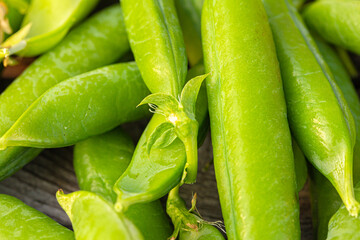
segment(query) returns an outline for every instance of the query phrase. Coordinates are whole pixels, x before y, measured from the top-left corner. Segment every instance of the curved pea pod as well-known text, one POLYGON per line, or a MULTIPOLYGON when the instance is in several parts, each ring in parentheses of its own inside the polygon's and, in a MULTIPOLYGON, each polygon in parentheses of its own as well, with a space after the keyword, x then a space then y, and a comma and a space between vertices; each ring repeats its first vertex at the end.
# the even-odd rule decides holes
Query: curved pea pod
POLYGON ((0 193, 0 238, 4 240, 24 240, 47 239, 70 240, 74 239, 74 235, 72 231, 62 226, 44 214, 36 210, 14 197, 0 193))
MULTIPOLYGON (((129 137, 119 128, 110 132, 87 139, 75 145, 74 152, 74 167, 81 191, 82 190, 93 192, 102 197, 111 203, 115 203, 116 195, 113 191, 113 185, 119 177, 126 169, 131 159, 134 149, 134 145, 129 137)), ((172 228, 168 219, 161 205, 160 200, 145 204, 137 204, 130 207, 124 214, 140 231, 143 235, 145 239, 165 239, 171 235, 172 228)))
POLYGON ((263 0, 273 33, 280 64, 288 113, 289 124, 293 135, 307 159, 334 185, 351 214, 356 216, 360 209, 360 205, 354 197, 352 175, 353 177, 353 152, 356 134, 354 120, 342 92, 334 80, 332 73, 320 54, 316 46, 295 8, 286 0, 263 0))
POLYGON ((270 27, 268 23, 265 10, 261 1, 231 0, 205 0, 202 15, 202 33, 205 67, 206 71, 212 73, 206 83, 208 96, 215 171, 221 206, 227 233, 229 239, 300 239, 299 210, 297 197, 295 173, 290 131, 287 122, 285 101, 275 49, 270 27))
POLYGON ((145 108, 136 108, 137 105, 149 92, 142 80, 140 73, 135 62, 130 63, 123 63, 112 65, 94 70, 71 78, 60 83, 51 88, 38 98, 19 118, 13 125, 0 139, 0 148, 5 148, 9 146, 20 146, 42 148, 48 148, 68 146, 87 138, 96 135, 106 132, 123 123, 137 120, 146 116, 148 112, 145 108))
POLYGON ((303 14, 304 19, 309 28, 317 33, 327 41, 351 51, 360 55, 360 25, 358 24, 360 20, 360 2, 356 0, 348 1, 350 0, 342 1, 326 0, 328 1, 316 1, 310 4, 304 9, 303 14))
MULTIPOLYGON (((62 81, 70 77, 113 63, 123 55, 130 50, 129 44, 127 39, 120 6, 116 5, 103 10, 87 20, 71 31, 59 45, 33 62, 0 96, 0 135, 4 134, 30 105, 47 90, 62 81)), ((14 147, 0 152, 0 180, 4 179, 33 159, 39 153, 39 149, 14 147)))
MULTIPOLYGON (((327 239, 328 225, 330 219, 339 208, 342 202, 334 187, 331 184, 322 174, 315 169, 311 167, 310 176, 310 186, 312 201, 313 223, 315 234, 319 240, 327 239)), ((336 82, 340 87, 349 106, 355 121, 357 136, 360 135, 360 104, 359 99, 348 72, 334 49, 317 36, 313 35, 320 52, 329 66, 334 76, 336 82)), ((353 166, 354 182, 360 181, 360 139, 357 137, 354 148, 353 166)))
POLYGON ((20 34, 24 34, 24 39, 19 42, 18 36, 15 35, 2 44, 2 46, 21 50, 10 50, 12 54, 15 53, 22 56, 30 57, 39 55, 51 49, 61 41, 68 32, 71 27, 89 14, 94 8, 98 2, 98 0, 32 0, 22 23, 22 29, 20 34))
POLYGON ((306 182, 308 174, 307 170, 307 166, 305 157, 303 153, 298 145, 294 139, 293 138, 292 142, 294 157, 294 162, 296 177, 297 189, 298 193, 304 186, 306 182))
POLYGON ((186 207, 185 201, 179 196, 179 185, 169 192, 167 203, 167 212, 172 220, 175 227, 175 230, 173 234, 170 238, 170 240, 175 240, 179 236, 179 240, 224 240, 223 236, 218 229, 217 229, 210 223, 203 220, 193 211, 196 209, 196 194, 192 201, 192 207, 189 211, 186 207))
POLYGON ((79 191, 69 194, 64 194, 60 189, 56 195, 58 201, 69 217, 72 222, 76 240, 106 239, 111 240, 121 239, 128 240, 140 240, 144 239, 138 229, 126 217, 121 214, 117 214, 112 205, 107 201, 97 194, 85 191, 79 191))
MULTIPOLYGON (((149 154, 147 150, 146 143, 156 128, 165 122, 164 116, 157 114, 154 115, 144 131, 136 147, 131 163, 125 172, 117 181, 114 186, 114 190, 118 195, 116 206, 117 209, 125 209, 132 204, 144 202, 151 202, 165 195, 181 181, 186 161, 186 154, 184 145, 177 137, 167 145, 154 145, 149 154)), ((197 99, 196 119, 199 124, 198 144, 206 134, 208 127, 207 101, 205 88, 202 88, 197 99)), ((203 65, 199 65, 189 70, 189 78, 203 71, 203 65)))
POLYGON ((174 4, 174 0, 121 0, 121 4, 123 9, 126 28, 128 35, 130 45, 144 81, 147 86, 152 93, 164 92, 178 97, 185 83, 187 68, 187 62, 183 37, 174 4))
POLYGON ((184 38, 185 47, 189 62, 190 66, 193 66, 200 62, 203 57, 202 51, 201 34, 201 13, 202 1, 188 0, 175 0, 176 8, 183 34, 184 38))
MULTIPOLYGON (((330 219, 328 227, 327 240, 356 239, 360 239, 360 217, 355 218, 349 215, 348 211, 344 205, 342 205, 330 219)), ((355 189, 355 195, 357 199, 360 199, 360 186, 358 183, 355 189)))

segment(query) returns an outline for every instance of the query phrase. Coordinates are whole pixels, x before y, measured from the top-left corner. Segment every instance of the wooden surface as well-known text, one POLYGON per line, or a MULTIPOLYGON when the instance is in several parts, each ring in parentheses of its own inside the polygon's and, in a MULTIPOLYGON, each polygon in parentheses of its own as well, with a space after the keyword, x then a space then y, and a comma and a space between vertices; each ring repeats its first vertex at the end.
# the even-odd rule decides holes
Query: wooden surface
MULTIPOLYGON (((39 210, 65 226, 71 228, 71 224, 65 213, 60 207, 57 202, 55 196, 56 191, 60 188, 66 193, 72 192, 78 190, 78 187, 72 164, 73 147, 45 150, 36 159, 9 178, 0 183, 0 192, 14 196, 20 199, 29 205, 39 210)), ((208 136, 199 151, 199 172, 197 184, 183 186, 181 190, 181 194, 189 204, 194 192, 197 192, 197 206, 200 213, 205 220, 212 221, 222 220, 220 206, 217 191, 214 170, 212 162, 212 151, 210 137, 208 136)), ((302 239, 312 239, 311 218, 309 195, 307 187, 300 194, 301 215, 302 239)), ((133 138, 137 138, 144 126, 144 123, 124 125, 127 131, 133 131, 133 138)))

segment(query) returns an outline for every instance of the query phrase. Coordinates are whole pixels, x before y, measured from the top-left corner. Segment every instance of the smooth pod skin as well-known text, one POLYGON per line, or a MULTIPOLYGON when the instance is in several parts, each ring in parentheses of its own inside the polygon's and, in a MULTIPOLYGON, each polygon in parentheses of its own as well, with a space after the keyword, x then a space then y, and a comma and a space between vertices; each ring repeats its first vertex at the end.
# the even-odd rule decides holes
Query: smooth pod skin
POLYGON ((68 79, 56 85, 48 90, 35 101, 29 107, 0 139, 0 147, 15 146, 45 148, 62 147, 72 145, 86 138, 106 132, 123 123, 137 120, 147 116, 148 112, 145 107, 136 107, 140 101, 150 93, 143 82, 139 71, 135 62, 131 62, 112 65, 94 70, 68 79))
POLYGON ((276 46, 277 54, 280 63, 288 114, 289 124, 293 135, 307 159, 334 185, 350 213, 356 217, 360 209, 360 204, 354 199, 352 173, 353 151, 356 134, 354 120, 344 96, 336 83, 329 68, 320 54, 315 44, 296 10, 288 0, 263 0, 269 19, 270 25, 272 29, 276 46))
MULTIPOLYGON (((339 208, 342 203, 341 199, 337 193, 336 190, 326 178, 314 168, 310 168, 310 186, 312 202, 313 224, 315 236, 320 240, 326 239, 328 230, 328 224, 330 219, 339 208)), ((334 76, 336 82, 343 92, 347 102, 348 103, 356 124, 356 131, 358 137, 360 134, 360 105, 359 98, 353 85, 349 74, 343 63, 337 54, 336 51, 323 40, 317 36, 313 35, 320 52, 329 66, 334 76)), ((354 182, 358 182, 360 179, 360 138, 357 137, 354 148, 353 166, 354 182)))
MULTIPOLYGON (((32 63, 0 96, 0 135, 4 134, 30 105, 34 101, 47 90, 58 83, 70 77, 113 63, 123 55, 130 50, 125 30, 120 6, 116 5, 102 11, 90 18, 70 32, 66 38, 55 48, 32 63)), ((0 180, 9 176, 34 158, 41 150, 32 148, 12 147, 0 152, 0 180)))
POLYGON ((121 239, 124 240, 140 240, 144 239, 139 231, 126 217, 121 214, 118 214, 110 203, 97 194, 85 191, 79 191, 69 194, 65 194, 61 191, 58 191, 56 196, 59 203, 69 217, 72 223, 74 230, 76 240, 96 240, 100 239, 115 240, 121 239))
MULTIPOLYGON (((329 240, 335 240, 352 239, 357 240, 355 239, 360 239, 360 217, 355 218, 349 215, 347 210, 345 206, 343 204, 331 218, 329 222, 328 229, 328 231, 326 239, 329 240)), ((358 183, 355 189, 355 195, 357 199, 360 199, 360 186, 358 183)))
POLYGON ((297 190, 299 192, 302 190, 307 180, 308 173, 307 169, 307 165, 305 157, 303 153, 298 145, 294 139, 293 138, 292 142, 294 157, 294 163, 296 176, 297 190))
POLYGON ((75 239, 72 231, 62 226, 44 214, 27 205, 18 199, 8 195, 0 194, 0 239, 5 240, 35 240, 46 239, 69 240, 75 239))
POLYGON ((46 52, 52 48, 62 40, 72 26, 87 16, 95 7, 99 0, 32 0, 22 23, 22 28, 31 23, 30 30, 25 39, 26 45, 24 49, 20 52, 18 54, 22 56, 29 57, 36 56, 46 52))
MULTIPOLYGON (((152 118, 143 133, 136 147, 131 163, 123 175, 119 178, 114 186, 114 190, 118 195, 118 208, 126 208, 130 205, 143 202, 150 202, 160 198, 167 194, 173 188, 178 184, 181 179, 186 161, 186 155, 184 145, 178 138, 170 145, 164 148, 152 150, 149 157, 146 151, 145 143, 155 128, 165 121, 163 115, 156 114, 152 118)), ((208 128, 207 100, 205 88, 202 88, 197 99, 196 118, 199 124, 198 143, 201 143, 206 135, 208 128)), ((203 73, 203 65, 198 65, 188 71, 188 79, 196 75, 203 73)))
POLYGON ((191 67, 195 65, 200 62, 203 57, 202 49, 201 36, 201 9, 203 1, 195 0, 175 0, 176 8, 183 34, 186 51, 188 58, 190 66, 191 67))
MULTIPOLYGON (((116 200, 116 195, 113 191, 113 185, 119 177, 126 169, 130 162, 135 147, 130 138, 119 128, 110 132, 87 139, 75 145, 74 152, 74 168, 79 184, 81 190, 92 192, 102 197, 113 204, 116 200)), ((161 205, 160 200, 145 204, 137 204, 130 207, 124 214, 141 232, 145 239, 166 239, 171 235, 172 227, 161 205)))
POLYGON ((161 92, 171 94, 178 97, 185 83, 187 71, 187 62, 183 37, 177 16, 173 0, 121 0, 121 5, 123 9, 126 28, 129 37, 130 45, 144 81, 147 86, 152 93, 156 93, 161 92))
POLYGON ((316 1, 310 4, 304 9, 303 14, 304 19, 309 28, 317 33, 327 41, 336 45, 342 47, 355 53, 360 54, 360 2, 356 0, 350 0, 343 1, 335 0, 324 0, 320 1, 316 1))
POLYGON ((299 209, 297 197, 295 173, 290 131, 287 122, 285 100, 282 87, 279 67, 270 27, 268 23, 266 13, 261 1, 217 0, 205 0, 202 15, 202 31, 205 67, 206 72, 212 72, 206 83, 207 87, 215 170, 221 206, 227 234, 229 239, 300 239, 299 209))

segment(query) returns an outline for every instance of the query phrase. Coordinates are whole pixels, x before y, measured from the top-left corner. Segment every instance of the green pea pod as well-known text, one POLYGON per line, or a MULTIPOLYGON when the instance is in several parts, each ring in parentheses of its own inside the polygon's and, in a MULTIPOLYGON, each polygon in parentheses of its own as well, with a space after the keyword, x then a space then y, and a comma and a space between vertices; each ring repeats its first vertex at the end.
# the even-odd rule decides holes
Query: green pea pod
POLYGON ((179 240, 224 240, 223 235, 212 225, 210 223, 203 220, 195 213, 192 212, 196 209, 196 197, 193 198, 192 203, 193 204, 192 209, 188 210, 186 207, 185 201, 179 196, 179 185, 169 192, 167 203, 167 212, 174 224, 175 230, 173 234, 170 238, 170 240, 175 240, 179 236, 179 240))
POLYGON ((227 233, 229 239, 300 239, 299 209, 297 197, 295 173, 290 131, 287 122, 285 101, 275 49, 270 27, 268 23, 264 7, 261 1, 233 0, 205 0, 202 15, 202 31, 205 67, 206 71, 212 73, 206 83, 207 87, 215 170, 221 206, 227 233))
POLYGON ((359 75, 357 70, 352 60, 347 51, 340 47, 337 47, 337 52, 343 64, 351 77, 351 78, 355 78, 359 75))
POLYGON ((322 1, 316 1, 310 4, 304 9, 303 14, 306 23, 310 29, 316 32, 327 41, 351 51, 360 55, 360 25, 358 24, 360 20, 360 2, 356 0, 337 1, 331 0, 324 0, 322 1))
MULTIPOLYGON (((322 240, 326 239, 328 228, 328 224, 330 219, 339 208, 342 202, 334 187, 331 184, 324 176, 315 169, 311 168, 310 175, 310 186, 312 202, 313 221, 314 231, 317 239, 322 240)), ((360 104, 359 99, 348 72, 334 49, 317 36, 313 35, 320 52, 329 66, 334 76, 336 82, 340 87, 349 106, 355 121, 356 127, 356 135, 360 136, 360 104)), ((358 182, 360 179, 360 140, 357 136, 354 148, 353 166, 354 182, 358 182)))
POLYGON ((69 194, 64 194, 60 189, 56 195, 58 201, 69 217, 73 225, 76 240, 95 240, 100 239, 115 240, 119 239, 128 240, 140 240, 144 239, 138 229, 126 217, 121 214, 118 214, 110 203, 97 194, 85 191, 79 191, 69 194))
POLYGON ((145 108, 136 108, 137 105, 149 92, 142 80, 140 73, 135 62, 112 65, 94 70, 68 79, 61 82, 48 90, 35 101, 29 107, 0 139, 0 149, 12 146, 17 146, 43 148, 49 148, 69 146, 87 138, 96 135, 106 132, 123 123, 137 120, 146 116, 148 112, 145 108))
MULTIPOLYGON (((110 132, 87 139, 75 145, 74 152, 74 167, 81 191, 82 190, 93 192, 102 197, 109 202, 114 203, 116 199, 116 195, 113 191, 113 186, 117 179, 126 169, 131 159, 134 150, 134 146, 130 138, 119 128, 110 132)), ((137 228, 141 231, 145 239, 165 239, 171 235, 172 228, 168 219, 161 205, 160 200, 145 204, 137 204, 132 206, 124 213, 127 218, 132 221, 137 228)))
MULTIPOLYGON (((352 239, 360 239, 360 217, 355 218, 349 215, 348 211, 344 205, 342 205, 331 218, 329 222, 328 229, 327 240, 331 240, 352 239)), ((355 189, 355 195, 357 199, 360 199, 360 186, 358 183, 355 189)))
POLYGON ((303 189, 304 186, 307 180, 308 173, 307 168, 306 160, 304 155, 300 148, 294 139, 293 138, 292 142, 294 157, 294 163, 296 175, 297 189, 298 192, 303 189))
MULTIPOLYGON (((39 58, 26 69, 0 96, 0 135, 3 135, 32 103, 34 101, 47 90, 58 83, 70 77, 113 63, 123 55, 129 51, 129 47, 122 16, 122 12, 120 6, 116 5, 102 11, 90 18, 70 32, 66 38, 55 48, 39 58)), ((40 149, 28 148, 12 147, 0 152, 0 180, 4 179, 33 159, 40 151, 40 149)))
POLYGON ((0 238, 4 240, 27 240, 46 239, 69 240, 74 239, 74 235, 72 231, 62 226, 44 214, 36 210, 14 197, 0 193, 0 238))
MULTIPOLYGON (((149 155, 147 152, 146 143, 156 128, 165 122, 164 116, 156 114, 152 118, 140 139, 135 150, 131 163, 123 175, 119 178, 114 186, 114 191, 118 194, 117 207, 119 209, 126 208, 134 203, 149 202, 156 200, 165 195, 180 182, 186 162, 186 156, 184 144, 177 138, 169 145, 164 148, 153 148, 149 155)), ((196 118, 199 125, 199 138, 198 143, 202 142, 208 128, 207 100, 205 88, 202 88, 197 99, 196 118)), ((203 65, 198 65, 189 70, 188 76, 191 77, 203 71, 203 65)))
POLYGON ((39 55, 49 50, 59 43, 64 37, 72 26, 88 15, 95 7, 99 0, 32 0, 22 23, 22 30, 25 36, 23 40, 15 35, 2 44, 2 46, 19 50, 10 50, 12 54, 16 53, 22 56, 30 57, 39 55))
POLYGON ((354 120, 344 97, 341 91, 335 82, 332 73, 320 54, 315 44, 296 10, 288 0, 263 0, 269 19, 277 49, 278 57, 281 66, 281 70, 288 111, 289 124, 293 135, 307 159, 334 185, 350 213, 356 217, 360 209, 360 205, 354 197, 352 174, 353 151, 356 133, 354 120))
POLYGON ((183 33, 185 46, 190 66, 193 66, 200 62, 203 57, 202 51, 201 34, 201 11, 196 4, 200 4, 201 1, 187 0, 175 0, 175 3, 177 12, 182 30, 183 33))
POLYGON ((160 92, 170 94, 178 98, 185 83, 187 68, 187 62, 183 37, 177 16, 174 4, 174 0, 121 0, 121 4, 123 9, 126 28, 130 41, 130 45, 144 81, 147 86, 152 93, 156 93, 160 92))
POLYGON ((4 19, 1 19, 2 27, 1 31, 5 33, 3 37, 4 37, 4 39, 8 38, 11 34, 15 32, 20 28, 24 15, 26 12, 28 8, 29 2, 29 0, 3 0, 3 2, 6 6, 7 10, 7 14, 6 14, 4 19), (8 26, 4 28, 4 24, 8 26), (7 28, 10 27, 9 32, 7 28))

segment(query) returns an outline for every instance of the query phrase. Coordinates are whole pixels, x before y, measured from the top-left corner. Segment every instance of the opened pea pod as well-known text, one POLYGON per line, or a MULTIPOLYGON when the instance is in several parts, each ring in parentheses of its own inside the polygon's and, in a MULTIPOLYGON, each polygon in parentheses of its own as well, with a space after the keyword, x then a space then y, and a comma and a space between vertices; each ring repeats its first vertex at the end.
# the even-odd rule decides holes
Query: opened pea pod
POLYGON ((197 171, 197 137, 198 129, 204 121, 206 114, 206 105, 202 105, 199 115, 195 114, 195 101, 201 82, 205 76, 194 80, 187 90, 181 91, 185 83, 187 68, 187 63, 183 38, 173 1, 159 1, 149 0, 137 1, 123 0, 124 17, 130 43, 135 58, 145 83, 151 92, 156 94, 147 98, 143 103, 148 103, 156 107, 155 114, 142 136, 135 150, 132 162, 127 170, 118 180, 114 188, 118 195, 118 200, 116 204, 118 210, 126 209, 130 205, 135 203, 152 201, 163 196, 180 182, 191 183, 195 182, 197 171), (182 94, 181 101, 176 100, 182 94), (188 106, 183 108, 184 104, 188 106))
MULTIPOLYGON (((70 77, 113 63, 130 50, 125 30, 120 6, 116 5, 107 8, 94 15, 71 31, 59 45, 33 62, 0 96, 0 134, 3 135, 30 105, 47 90, 62 81, 70 77)), ((41 149, 36 148, 10 147, 0 152, 0 178, 1 180, 9 176, 18 170, 40 153, 41 149)))
POLYGON ((26 240, 45 239, 72 240, 74 239, 74 233, 70 230, 59 224, 44 214, 31 207, 14 197, 0 193, 0 238, 4 240, 21 240, 28 239, 26 240))
POLYGON ((73 77, 58 84, 51 88, 38 98, 19 118, 0 140, 0 147, 5 148, 11 146, 16 146, 44 148, 48 148, 68 146, 94 135, 100 134, 112 129, 122 123, 136 120, 145 117, 147 114, 146 108, 136 108, 137 105, 149 92, 142 80, 137 65, 133 62, 131 63, 117 64, 108 66, 73 77))
POLYGON ((49 50, 58 44, 68 32, 73 25, 77 23, 89 14, 94 8, 99 1, 97 0, 32 0, 22 23, 22 29, 6 40, 1 46, 9 49, 8 54, 15 54, 28 57, 39 55, 49 50))
MULTIPOLYGON (((117 128, 107 133, 90 138, 75 145, 74 152, 74 168, 79 184, 81 190, 92 192, 102 197, 110 203, 116 202, 116 195, 113 189, 114 183, 125 170, 130 162, 134 149, 134 145, 129 137, 123 132, 121 128, 117 128)), ((132 206, 126 211, 118 214, 124 216, 136 226, 145 239, 151 240, 166 239, 171 235, 172 228, 164 210, 163 209, 159 200, 153 202, 144 204, 137 204, 132 206)), ((82 229, 77 230, 82 232, 82 229)))

